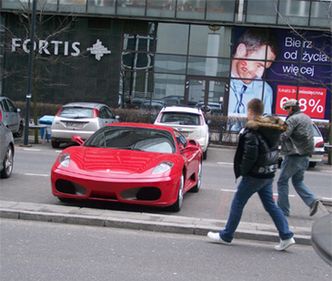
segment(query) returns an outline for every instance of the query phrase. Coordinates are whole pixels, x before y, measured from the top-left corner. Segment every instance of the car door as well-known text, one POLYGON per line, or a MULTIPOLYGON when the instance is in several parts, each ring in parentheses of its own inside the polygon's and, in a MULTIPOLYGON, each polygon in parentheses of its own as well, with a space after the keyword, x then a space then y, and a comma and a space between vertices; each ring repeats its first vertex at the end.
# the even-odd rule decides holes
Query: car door
POLYGON ((19 113, 18 115, 17 109, 14 104, 13 104, 11 100, 7 99, 5 101, 7 102, 9 110, 9 116, 11 127, 10 129, 14 132, 17 132, 19 128, 19 124, 20 122, 19 117, 19 113))
POLYGON ((116 120, 114 115, 110 109, 106 106, 102 108, 103 110, 104 125, 115 122, 116 120))

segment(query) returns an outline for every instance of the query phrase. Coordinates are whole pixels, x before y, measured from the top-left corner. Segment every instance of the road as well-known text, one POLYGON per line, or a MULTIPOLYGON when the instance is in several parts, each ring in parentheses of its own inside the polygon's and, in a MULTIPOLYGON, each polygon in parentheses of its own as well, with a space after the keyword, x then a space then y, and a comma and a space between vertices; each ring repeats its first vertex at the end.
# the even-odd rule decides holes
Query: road
POLYGON ((178 280, 205 281, 220 280, 237 281, 241 280, 252 281, 268 280, 273 281, 287 280, 294 281, 331 280, 332 273, 330 268, 314 251, 311 246, 294 245, 286 252, 278 252, 273 249, 274 243, 261 243, 243 240, 236 240, 232 246, 209 243, 203 237, 190 235, 170 234, 99 227, 78 226, 40 222, 8 220, 2 218, 0 226, 1 238, 0 242, 1 250, 0 259, 2 280, 11 281, 23 280, 28 281, 58 281, 69 281, 76 280, 85 281, 98 280, 149 281, 178 280))
MULTIPOLYGON (((203 164, 203 178, 202 189, 198 194, 190 193, 186 194, 183 207, 177 215, 201 218, 208 218, 225 220, 227 217, 230 203, 236 187, 233 173, 232 160, 235 149, 210 147, 208 159, 203 164)), ((51 193, 50 180, 49 176, 51 167, 60 150, 53 150, 49 144, 43 145, 34 145, 30 148, 17 146, 16 149, 14 173, 11 178, 5 180, 1 180, 0 200, 27 202, 51 204, 62 204, 51 193)), ((317 168, 310 170, 306 173, 306 182, 319 197, 332 198, 331 180, 332 178, 332 170, 323 169, 319 165, 317 168)), ((290 218, 290 224, 297 226, 311 226, 313 219, 308 217, 308 209, 295 193, 294 189, 291 189, 290 199, 293 209, 293 214, 290 218)), ((249 222, 252 221, 271 224, 271 220, 265 213, 257 196, 254 196, 249 202, 243 216, 243 221, 249 222)), ((106 203, 89 203, 83 205, 89 207, 117 210, 154 212, 166 214, 172 214, 172 213, 157 209, 106 203)))

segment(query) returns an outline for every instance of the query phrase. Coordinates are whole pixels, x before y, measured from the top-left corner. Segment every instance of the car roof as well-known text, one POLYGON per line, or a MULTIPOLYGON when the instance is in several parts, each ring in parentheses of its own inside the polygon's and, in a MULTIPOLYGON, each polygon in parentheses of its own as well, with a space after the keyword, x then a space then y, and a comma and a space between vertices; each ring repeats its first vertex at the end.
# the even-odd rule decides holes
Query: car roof
POLYGON ((166 107, 165 107, 160 111, 165 112, 180 112, 196 114, 202 114, 202 111, 198 108, 191 107, 185 106, 168 106, 166 107))
POLYGON ((128 122, 115 122, 117 123, 112 123, 105 125, 107 126, 126 127, 145 128, 151 129, 162 130, 170 132, 170 133, 174 133, 174 129, 171 127, 160 125, 156 125, 148 123, 144 123, 128 122))
POLYGON ((63 107, 77 107, 94 108, 101 108, 103 106, 107 106, 106 104, 93 102, 71 102, 73 103, 68 103, 62 106, 63 107))

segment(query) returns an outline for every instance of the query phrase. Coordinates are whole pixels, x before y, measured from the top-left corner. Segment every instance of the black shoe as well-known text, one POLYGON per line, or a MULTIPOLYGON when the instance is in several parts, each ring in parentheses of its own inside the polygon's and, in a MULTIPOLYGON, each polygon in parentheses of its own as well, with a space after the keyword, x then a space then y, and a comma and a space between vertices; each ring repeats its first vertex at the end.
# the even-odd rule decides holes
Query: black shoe
POLYGON ((318 209, 319 204, 319 200, 315 200, 312 204, 310 208, 310 212, 309 215, 311 216, 315 215, 318 209))

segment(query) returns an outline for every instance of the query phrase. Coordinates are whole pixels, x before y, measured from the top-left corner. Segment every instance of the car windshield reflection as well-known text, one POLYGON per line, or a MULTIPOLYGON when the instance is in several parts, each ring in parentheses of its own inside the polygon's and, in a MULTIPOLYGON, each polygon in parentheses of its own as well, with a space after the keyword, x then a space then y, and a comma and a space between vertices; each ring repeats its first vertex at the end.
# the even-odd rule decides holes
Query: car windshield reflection
POLYGON ((119 149, 134 150, 150 152, 167 153, 175 153, 175 146, 173 138, 169 132, 165 131, 155 130, 151 129, 128 127, 120 127, 116 126, 114 127, 105 127, 99 130, 86 141, 85 146, 92 147, 108 148, 119 149))

